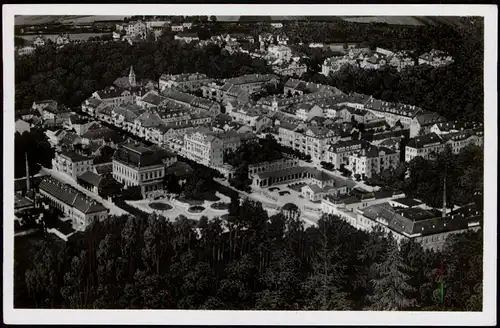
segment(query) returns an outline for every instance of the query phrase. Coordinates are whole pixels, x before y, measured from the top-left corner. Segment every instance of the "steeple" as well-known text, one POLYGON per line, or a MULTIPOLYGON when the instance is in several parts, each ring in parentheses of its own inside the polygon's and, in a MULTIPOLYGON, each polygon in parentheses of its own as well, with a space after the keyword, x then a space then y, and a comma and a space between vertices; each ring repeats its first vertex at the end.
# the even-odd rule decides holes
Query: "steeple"
POLYGON ((136 78, 133 68, 133 66, 130 67, 129 78, 129 84, 132 86, 136 86, 136 78))

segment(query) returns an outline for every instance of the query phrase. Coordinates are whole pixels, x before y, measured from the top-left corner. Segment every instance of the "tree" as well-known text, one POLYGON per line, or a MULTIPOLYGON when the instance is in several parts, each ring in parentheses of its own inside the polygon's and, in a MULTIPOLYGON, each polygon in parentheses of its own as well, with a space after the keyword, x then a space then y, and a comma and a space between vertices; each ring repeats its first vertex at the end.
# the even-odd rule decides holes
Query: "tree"
POLYGON ((391 233, 388 237, 388 250, 386 259, 375 264, 375 277, 372 281, 374 294, 368 297, 371 303, 370 309, 374 310, 393 311, 410 309, 416 306, 416 300, 407 296, 415 290, 408 282, 410 278, 407 273, 408 267, 404 262, 402 257, 398 249, 397 241, 393 238, 391 233))
POLYGON ((210 16, 210 21, 213 23, 217 22, 217 17, 213 15, 210 16))

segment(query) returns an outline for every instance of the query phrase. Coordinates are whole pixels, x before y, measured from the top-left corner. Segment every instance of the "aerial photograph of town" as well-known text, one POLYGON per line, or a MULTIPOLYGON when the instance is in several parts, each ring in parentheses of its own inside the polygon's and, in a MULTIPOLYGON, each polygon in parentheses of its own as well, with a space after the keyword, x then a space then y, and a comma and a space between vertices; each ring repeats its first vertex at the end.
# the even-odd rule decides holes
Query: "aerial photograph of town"
POLYGON ((349 311, 483 311, 484 67, 484 17, 468 16, 88 16, 16 16, 14 29, 15 113, 14 164, 14 260, 13 293, 15 309, 123 309, 349 311))

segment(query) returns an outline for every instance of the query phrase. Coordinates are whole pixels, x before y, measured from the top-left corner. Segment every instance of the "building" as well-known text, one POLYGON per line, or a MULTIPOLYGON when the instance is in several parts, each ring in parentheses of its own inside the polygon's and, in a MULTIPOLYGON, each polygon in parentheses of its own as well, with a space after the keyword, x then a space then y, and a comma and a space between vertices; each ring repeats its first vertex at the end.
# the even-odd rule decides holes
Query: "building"
POLYGON ((119 87, 111 86, 103 90, 97 91, 92 94, 94 98, 106 104, 118 105, 135 102, 135 96, 128 90, 119 87))
POLYGON ((440 136, 443 141, 445 146, 448 145, 450 146, 454 154, 458 154, 464 148, 468 145, 474 145, 482 148, 484 141, 484 132, 479 129, 469 129, 458 132, 450 133, 440 136))
POLYGON ((185 32, 181 32, 177 34, 176 34, 174 38, 176 40, 182 41, 188 43, 190 43, 194 41, 199 41, 199 38, 197 33, 185 32))
POLYGON ((223 165, 223 154, 227 151, 235 151, 239 146, 250 138, 250 139, 256 137, 251 134, 239 134, 235 131, 219 132, 214 132, 207 128, 198 128, 184 135, 181 155, 200 164, 213 168, 219 167, 223 165))
POLYGON ((421 108, 413 105, 394 103, 387 102, 371 98, 364 107, 369 111, 376 115, 376 116, 385 118, 388 124, 392 127, 399 123, 406 129, 410 128, 413 119, 419 114, 423 112, 421 108))
POLYGON ((442 123, 446 122, 446 118, 437 114, 433 112, 428 112, 426 113, 421 113, 415 116, 412 120, 410 124, 410 137, 414 137, 420 135, 424 135, 430 133, 431 127, 438 123, 442 123))
POLYGON ((347 141, 338 141, 335 143, 330 145, 325 152, 324 161, 333 164, 335 169, 339 169, 343 165, 350 165, 350 156, 369 146, 367 142, 363 140, 349 140, 347 141))
POLYGON ((336 56, 325 59, 322 65, 322 67, 321 74, 322 74, 328 77, 330 74, 334 74, 341 70, 344 67, 348 65, 352 65, 356 63, 356 61, 355 60, 351 60, 348 56, 336 56))
POLYGON ((75 180, 82 174, 88 171, 94 171, 93 162, 93 158, 81 155, 73 151, 62 151, 60 152, 56 152, 54 159, 52 159, 52 165, 53 169, 57 171, 65 174, 75 180))
POLYGON ((204 85, 214 81, 206 75, 198 73, 187 73, 185 74, 170 75, 162 74, 158 83, 160 91, 162 91, 167 88, 176 88, 181 91, 185 91, 187 92, 194 91, 200 88, 204 85))
POLYGON ((304 198, 309 200, 313 202, 317 202, 322 200, 326 195, 336 196, 343 195, 347 193, 347 184, 346 179, 342 179, 328 174, 322 171, 314 171, 310 170, 311 174, 305 181, 306 185, 301 188, 301 194, 304 198))
POLYGON ((70 39, 68 34, 66 33, 62 33, 56 37, 56 44, 59 45, 64 45, 70 43, 70 39))
POLYGON ((443 151, 445 147, 445 145, 441 137, 434 133, 430 133, 422 136, 415 137, 409 140, 406 146, 405 151, 405 161, 408 162, 415 158, 415 157, 420 156, 427 160, 432 159, 439 153, 443 151))
POLYGON ((245 107, 242 106, 228 112, 228 115, 236 122, 238 122, 251 127, 255 127, 258 119, 262 116, 261 112, 255 109, 255 108, 244 106, 245 107))
POLYGON ((421 65, 430 65, 434 67, 437 67, 446 66, 453 63, 454 61, 452 57, 448 55, 446 55, 444 51, 433 49, 431 51, 423 54, 419 56, 418 60, 418 64, 421 65))
POLYGON ((443 122, 434 124, 430 129, 430 133, 435 133, 439 135, 451 133, 458 132, 468 129, 480 129, 483 127, 483 123, 473 122, 466 122, 452 121, 447 122, 443 122))
POLYGON ((292 124, 281 124, 278 129, 278 143, 284 146, 291 148, 311 157, 314 160, 320 161, 323 160, 328 144, 338 141, 340 138, 335 132, 327 128, 318 126, 303 126, 292 124))
POLYGON ((182 32, 184 30, 184 26, 182 25, 172 25, 171 27, 171 31, 176 32, 182 32))
POLYGON ((452 234, 461 233, 470 230, 477 230, 481 227, 482 217, 482 212, 472 204, 463 208, 451 212, 444 217, 441 212, 433 210, 427 210, 416 207, 405 208, 405 207, 392 207, 389 202, 373 205, 357 210, 356 228, 363 230, 370 231, 376 226, 380 227, 387 233, 392 233, 393 236, 399 243, 404 240, 413 240, 421 244, 424 249, 441 250, 445 244, 447 237, 452 234))
POLYGON ((45 177, 39 185, 39 193, 49 204, 49 205, 58 209, 62 212, 64 216, 70 218, 75 229, 82 231, 94 221, 103 221, 108 218, 109 210, 97 201, 91 198, 69 185, 61 182, 51 177, 45 177))
POLYGON ((321 209, 324 214, 337 216, 351 224, 352 226, 357 227, 357 210, 373 205, 385 203, 389 201, 404 197, 404 193, 387 191, 363 192, 359 192, 355 191, 345 195, 337 196, 333 196, 329 195, 323 198, 321 209))
POLYGON ((336 111, 336 117, 340 118, 344 122, 350 122, 354 120, 358 123, 366 123, 377 118, 376 115, 368 111, 350 107, 346 105, 343 105, 338 107, 336 111))
POLYGON ((322 108, 321 107, 314 103, 303 103, 299 105, 298 106, 298 107, 295 115, 300 119, 304 121, 308 121, 315 117, 322 117, 324 116, 324 112, 322 108))
POLYGON ((94 121, 90 121, 85 117, 80 115, 74 114, 69 117, 69 118, 67 122, 63 125, 66 129, 70 130, 74 130, 77 135, 80 136, 87 132, 90 126, 91 126, 96 123, 94 121))
POLYGON ((45 100, 43 101, 35 101, 32 106, 32 109, 38 111, 42 117, 43 120, 54 120, 59 112, 58 108, 58 104, 57 101, 53 100, 45 100))
POLYGON ((20 56, 25 56, 33 54, 36 48, 31 46, 24 46, 26 47, 21 47, 17 48, 17 54, 20 56))
POLYGON ((236 86, 242 90, 246 91, 247 93, 252 94, 257 92, 261 90, 266 84, 270 84, 277 85, 279 78, 278 76, 271 74, 249 74, 223 80, 224 83, 228 83, 230 85, 236 86))
POLYGON ((270 45, 267 50, 269 56, 282 62, 287 62, 291 60, 292 56, 292 51, 289 47, 282 45, 270 45))
POLYGON ((15 121, 15 132, 21 134, 21 135, 25 132, 30 132, 30 125, 29 123, 24 121, 24 120, 19 119, 15 121))
POLYGON ((238 104, 248 103, 250 99, 250 94, 246 91, 239 87, 230 83, 226 83, 212 82, 208 84, 201 87, 203 93, 203 97, 209 99, 216 101, 225 105, 229 103, 234 102, 238 104))
POLYGON ((396 67, 397 71, 399 72, 406 68, 407 67, 411 67, 415 65, 415 60, 405 51, 401 51, 397 52, 389 59, 388 64, 391 66, 396 67))
POLYGON ((385 147, 369 146, 349 156, 349 164, 345 166, 354 174, 359 174, 363 179, 367 178, 371 178, 374 174, 378 174, 382 171, 396 168, 400 163, 400 152, 385 147))
MULTIPOLYGON (((165 99, 171 102, 179 105, 185 109, 196 109, 189 111, 193 114, 197 113, 199 114, 204 111, 210 113, 211 116, 215 117, 221 113, 221 108, 220 104, 214 101, 178 91, 173 89, 166 89, 162 92, 161 96, 165 99)), ((165 108, 166 107, 170 107, 170 104, 166 104, 165 108)), ((162 107, 163 102, 159 105, 162 107)))
POLYGON ((148 148, 139 144, 129 143, 119 147, 113 156, 113 178, 124 185, 126 187, 139 186, 143 197, 147 198, 153 196, 163 190, 163 180, 165 176, 165 169, 177 161, 176 154, 156 148, 148 148))
POLYGON ((37 47, 45 46, 46 43, 44 38, 42 37, 44 36, 38 36, 34 39, 33 44, 36 48, 37 47))
POLYGON ((284 76, 301 76, 307 72, 307 65, 298 63, 299 62, 293 61, 289 63, 283 63, 275 65, 272 66, 273 72, 279 75, 284 76))

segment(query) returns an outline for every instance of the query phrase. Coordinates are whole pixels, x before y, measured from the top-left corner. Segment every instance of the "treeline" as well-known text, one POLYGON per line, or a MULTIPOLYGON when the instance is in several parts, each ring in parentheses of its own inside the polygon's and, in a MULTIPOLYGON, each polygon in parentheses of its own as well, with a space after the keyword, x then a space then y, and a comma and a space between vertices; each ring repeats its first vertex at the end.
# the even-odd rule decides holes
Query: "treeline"
POLYGON ((26 165, 25 157, 27 153, 29 165, 30 175, 34 175, 40 171, 41 165, 48 168, 52 168, 52 159, 54 158, 55 154, 46 136, 43 131, 33 127, 29 132, 25 132, 22 134, 16 133, 14 140, 14 165, 15 163, 14 172, 15 178, 21 178, 26 176, 26 165))
POLYGON ((36 49, 35 55, 17 59, 15 67, 15 78, 16 86, 15 103, 17 109, 31 107, 33 100, 53 99, 70 106, 78 106, 95 91, 112 84, 117 77, 128 75, 129 68, 132 64, 138 79, 148 78, 156 81, 163 74, 177 74, 191 72, 200 72, 215 78, 222 78, 254 73, 272 73, 271 69, 266 64, 264 60, 251 58, 248 54, 239 53, 232 55, 222 52, 220 47, 215 45, 199 48, 192 44, 185 44, 166 37, 157 42, 144 42, 133 45, 124 42, 92 43, 85 43, 69 44, 59 50, 54 46, 48 46, 36 49))
MULTIPOLYGON (((405 49, 414 51, 415 57, 434 48, 445 51, 453 57, 454 63, 448 66, 436 68, 426 65, 408 67, 399 72, 394 68, 389 68, 377 70, 368 70, 347 66, 336 73, 328 77, 310 72, 302 76, 304 80, 333 85, 345 92, 355 92, 367 94, 385 101, 405 103, 422 107, 426 111, 434 111, 444 116, 450 120, 483 121, 484 103, 484 87, 483 74, 484 44, 482 27, 480 23, 476 29, 463 30, 459 31, 444 27, 439 28, 435 27, 418 28, 424 32, 405 37, 405 28, 394 29, 395 33, 399 31, 403 34, 396 39, 402 45, 391 44, 391 38, 376 38, 370 43, 372 47, 378 46, 389 49, 405 49)), ((315 64, 310 67, 319 70, 321 58, 314 56, 315 64)))
POLYGON ((324 216, 315 227, 305 228, 295 212, 288 216, 277 214, 269 217, 261 204, 246 200, 240 204, 233 202, 227 228, 220 219, 192 221, 180 216, 174 222, 153 215, 147 220, 124 217, 112 217, 103 222, 92 224, 81 238, 65 243, 52 240, 45 240, 32 243, 25 239, 16 239, 15 252, 14 287, 16 308, 129 309, 205 309, 244 310, 256 309, 277 310, 427 310, 482 311, 482 233, 468 233, 449 237, 443 252, 424 251, 419 244, 404 242, 400 249, 391 235, 386 235, 377 230, 371 233, 359 231, 337 217, 324 216), (442 299, 439 292, 442 280, 445 292, 442 299))

